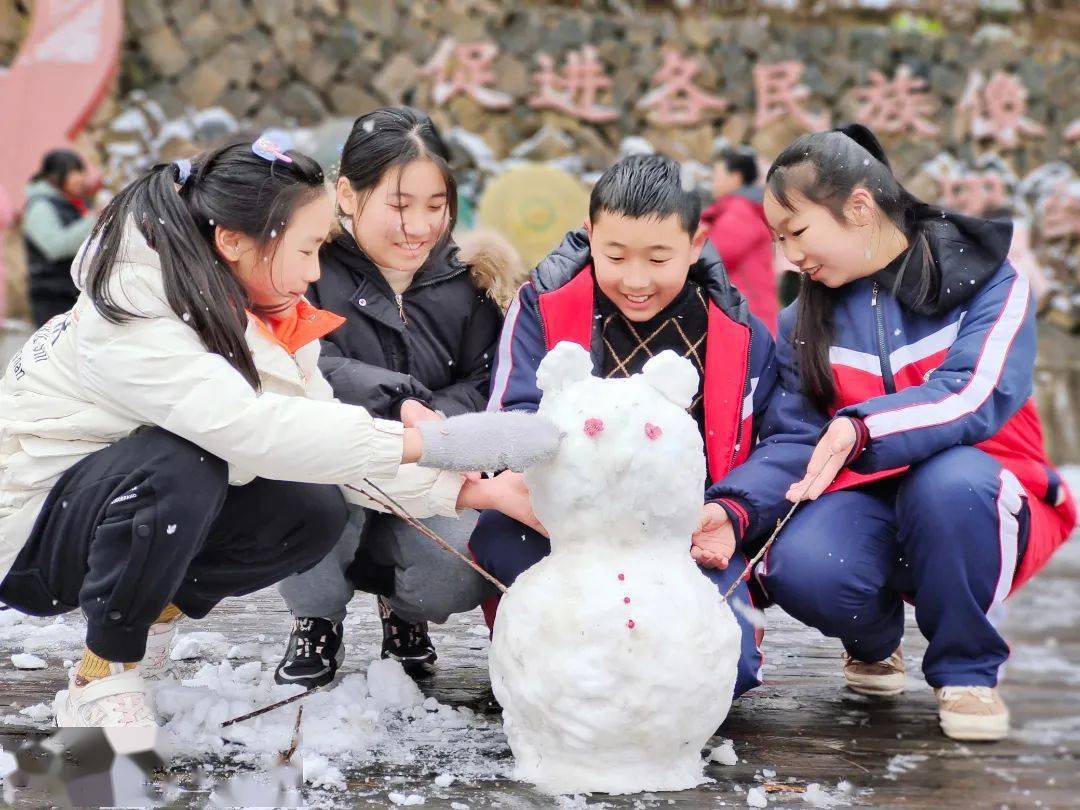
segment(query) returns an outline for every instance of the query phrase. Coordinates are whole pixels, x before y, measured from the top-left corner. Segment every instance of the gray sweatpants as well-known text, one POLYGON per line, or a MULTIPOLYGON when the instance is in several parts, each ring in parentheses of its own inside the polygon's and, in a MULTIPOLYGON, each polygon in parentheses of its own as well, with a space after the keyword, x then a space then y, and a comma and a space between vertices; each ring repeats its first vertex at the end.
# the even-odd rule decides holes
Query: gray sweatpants
MULTIPOLYGON (((335 547, 313 568, 285 579, 277 585, 293 616, 322 617, 338 623, 344 619, 349 602, 357 589, 387 596, 391 607, 398 616, 409 622, 444 622, 453 614, 472 610, 495 591, 478 573, 396 517, 351 505, 349 522, 335 547)), ((435 517, 424 520, 425 524, 455 548, 471 558, 467 544, 479 516, 470 510, 459 518, 435 517)))

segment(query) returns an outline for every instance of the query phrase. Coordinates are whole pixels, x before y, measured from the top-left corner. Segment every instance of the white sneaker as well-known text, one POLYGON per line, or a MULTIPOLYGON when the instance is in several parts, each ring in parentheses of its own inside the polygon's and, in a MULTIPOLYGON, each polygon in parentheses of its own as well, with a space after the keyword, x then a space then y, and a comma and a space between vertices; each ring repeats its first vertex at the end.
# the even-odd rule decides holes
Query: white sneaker
POLYGON ((174 663, 170 657, 172 643, 175 638, 180 617, 171 621, 153 624, 149 629, 145 653, 139 665, 143 678, 149 680, 156 680, 173 671, 174 663))
POLYGON ((138 669, 124 670, 123 664, 111 664, 112 674, 103 678, 93 680, 84 686, 76 685, 77 664, 69 673, 69 689, 58 692, 54 701, 55 722, 58 727, 101 727, 116 753, 131 753, 152 749, 157 742, 159 726, 148 688, 138 669))
POLYGON ((935 690, 939 703, 939 718, 943 733, 952 739, 968 741, 999 741, 1008 735, 1010 718, 1008 709, 995 688, 983 686, 946 686, 935 690))

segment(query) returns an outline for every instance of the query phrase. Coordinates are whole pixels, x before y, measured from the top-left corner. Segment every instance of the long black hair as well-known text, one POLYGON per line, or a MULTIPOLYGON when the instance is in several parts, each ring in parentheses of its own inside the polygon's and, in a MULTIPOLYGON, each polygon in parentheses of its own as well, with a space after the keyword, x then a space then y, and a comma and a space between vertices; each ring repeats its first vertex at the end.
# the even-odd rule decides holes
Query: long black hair
POLYGON ((347 179, 352 187, 361 197, 360 210, 387 172, 395 168, 400 169, 415 160, 430 160, 439 170, 446 185, 448 217, 439 244, 431 251, 436 254, 450 238, 456 224, 458 215, 457 184, 450 166, 450 154, 446 144, 430 117, 413 107, 382 107, 357 118, 342 149, 339 176, 347 179))
MULTIPOLYGON (((780 205, 791 211, 795 208, 792 192, 827 208, 837 221, 844 223, 844 205, 856 187, 865 188, 872 196, 880 210, 904 233, 910 244, 927 239, 920 229, 916 213, 924 204, 905 189, 895 176, 882 146, 872 131, 863 125, 852 124, 835 130, 803 135, 786 148, 774 161, 766 176, 766 187, 780 205)), ((833 309, 836 291, 803 275, 798 300, 797 320, 792 339, 805 395, 821 410, 828 413, 834 403, 836 392, 829 360, 829 350, 833 334, 833 309)), ((931 259, 929 248, 924 244, 921 261, 905 263, 894 282, 894 293, 907 273, 919 273, 915 286, 917 302, 925 302, 937 287, 938 270, 931 259)))
POLYGON ((41 166, 31 179, 33 181, 47 181, 58 189, 62 189, 68 175, 74 171, 85 171, 86 167, 84 161, 78 153, 68 149, 55 149, 49 151, 43 156, 41 166))
POLYGON ((296 151, 284 152, 293 161, 269 160, 254 153, 250 141, 234 141, 192 159, 190 167, 177 163, 156 165, 146 175, 123 189, 104 209, 90 237, 94 248, 85 252, 79 268, 87 292, 99 313, 113 324, 140 316, 116 303, 110 283, 121 254, 125 227, 131 219, 159 256, 166 295, 171 308, 195 330, 207 350, 222 356, 256 389, 260 381, 245 336, 249 298, 239 279, 219 255, 214 245, 215 226, 240 232, 254 239, 262 255, 272 254, 296 209, 325 191, 324 173, 316 161, 296 151))

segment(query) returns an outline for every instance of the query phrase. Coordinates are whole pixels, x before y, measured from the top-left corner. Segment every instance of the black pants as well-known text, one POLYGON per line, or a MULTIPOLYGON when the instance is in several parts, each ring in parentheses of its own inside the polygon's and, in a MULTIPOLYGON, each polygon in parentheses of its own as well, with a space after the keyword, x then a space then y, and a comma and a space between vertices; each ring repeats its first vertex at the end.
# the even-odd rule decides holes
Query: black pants
POLYGON ((223 598, 248 594, 316 565, 338 541, 348 516, 341 490, 334 486, 256 479, 246 486, 229 487, 226 463, 188 442, 157 427, 144 429, 87 457, 67 471, 51 491, 31 535, 0 587, 0 601, 30 615, 57 615, 80 607, 87 617, 87 646, 97 655, 114 662, 136 662, 144 656, 148 628, 170 601, 188 616, 201 619, 223 598))

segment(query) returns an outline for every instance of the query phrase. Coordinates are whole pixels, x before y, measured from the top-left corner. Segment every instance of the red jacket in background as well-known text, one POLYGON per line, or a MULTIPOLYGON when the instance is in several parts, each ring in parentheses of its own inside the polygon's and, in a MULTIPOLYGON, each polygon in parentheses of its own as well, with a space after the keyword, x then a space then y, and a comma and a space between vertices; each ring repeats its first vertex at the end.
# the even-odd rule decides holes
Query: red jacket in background
POLYGON ((701 221, 708 229, 708 236, 722 258, 731 281, 747 298, 751 312, 764 322, 769 331, 775 336, 779 309, 777 280, 774 269, 772 237, 760 203, 739 194, 730 194, 718 199, 703 212, 701 221))

